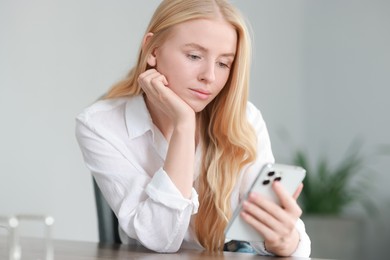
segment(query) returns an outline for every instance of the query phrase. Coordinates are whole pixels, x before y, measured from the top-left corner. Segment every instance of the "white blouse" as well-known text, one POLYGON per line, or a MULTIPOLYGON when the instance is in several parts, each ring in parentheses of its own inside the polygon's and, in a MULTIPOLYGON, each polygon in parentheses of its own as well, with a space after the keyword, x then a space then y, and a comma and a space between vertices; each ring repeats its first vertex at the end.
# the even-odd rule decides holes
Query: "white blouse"
MULTIPOLYGON (((185 199, 162 168, 167 154, 168 144, 159 129, 154 125, 142 96, 136 96, 112 99, 100 100, 84 110, 76 119, 76 136, 82 152, 86 165, 91 172, 110 206, 118 218, 122 243, 133 243, 137 241, 149 249, 159 252, 175 252, 181 247, 202 248, 198 241, 192 228, 194 216, 197 212, 199 204, 197 190, 193 187, 191 199, 185 199)), ((259 171, 265 163, 274 162, 269 136, 265 123, 259 110, 248 101, 247 112, 247 117, 257 133, 258 141, 256 162, 243 169, 231 195, 231 208, 235 209, 259 171)), ((294 255, 308 257, 310 253, 310 240, 306 234, 303 222, 299 220, 296 225, 300 235, 300 243, 294 255)), ((202 150, 199 145, 196 150, 194 181, 198 179, 202 150)), ((270 254, 264 249, 264 243, 251 244, 262 255, 270 254)))

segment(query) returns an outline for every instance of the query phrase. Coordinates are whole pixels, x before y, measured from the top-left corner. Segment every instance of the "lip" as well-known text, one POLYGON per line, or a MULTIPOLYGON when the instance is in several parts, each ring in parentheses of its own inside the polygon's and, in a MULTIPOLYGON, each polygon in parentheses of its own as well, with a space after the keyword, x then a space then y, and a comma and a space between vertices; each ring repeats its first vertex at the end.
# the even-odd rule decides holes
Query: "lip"
POLYGON ((211 94, 209 91, 201 89, 190 89, 198 98, 203 100, 208 99, 211 94))

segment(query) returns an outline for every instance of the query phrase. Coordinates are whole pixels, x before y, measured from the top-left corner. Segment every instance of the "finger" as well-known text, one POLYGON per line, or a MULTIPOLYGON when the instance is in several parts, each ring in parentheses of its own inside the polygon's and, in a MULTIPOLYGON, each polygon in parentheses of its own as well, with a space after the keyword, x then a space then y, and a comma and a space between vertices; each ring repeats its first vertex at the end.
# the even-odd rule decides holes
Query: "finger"
POLYGON ((139 81, 145 82, 148 77, 153 74, 157 72, 155 69, 151 69, 147 70, 140 74, 138 78, 138 82, 141 82, 139 81))
POLYGON ((145 79, 145 80, 150 82, 150 81, 154 79, 159 78, 163 84, 164 85, 168 85, 168 82, 165 76, 159 72, 155 69, 149 69, 140 75, 140 77, 145 79))
POLYGON ((249 201, 244 201, 243 204, 243 212, 244 212, 250 215, 257 221, 269 227, 277 226, 277 221, 272 214, 271 214, 265 210, 260 206, 259 207, 256 203, 249 201))
POLYGON ((259 220, 267 223, 267 225, 274 229, 277 229, 281 224, 282 223, 289 223, 289 219, 291 218, 290 213, 288 212, 280 206, 272 201, 267 199, 256 193, 251 193, 248 198, 249 202, 254 204, 255 205, 263 211, 267 213, 268 215, 263 217, 262 219, 258 218, 259 220))
POLYGON ((149 98, 156 98, 161 99, 161 89, 163 89, 164 83, 168 83, 165 77, 157 71, 155 69, 151 69, 151 70, 146 71, 139 76, 138 81, 139 84, 149 98))
POLYGON ((154 74, 153 73, 150 77, 150 82, 153 87, 158 88, 162 87, 168 84, 167 80, 166 79, 162 74, 158 73, 154 74))
POLYGON ((280 182, 274 182, 272 186, 273 189, 279 199, 281 207, 291 214, 296 217, 299 217, 302 213, 302 211, 297 203, 295 198, 287 192, 281 184, 280 182))
POLYGON ((245 212, 241 212, 241 217, 250 225, 263 237, 264 241, 268 243, 268 245, 272 245, 274 244, 278 245, 286 239, 294 230, 293 228, 292 230, 286 229, 282 230, 278 230, 271 228, 256 220, 256 218, 245 212))
POLYGON ((266 211, 254 204, 246 201, 243 204, 242 218, 249 224, 267 240, 272 240, 279 237, 287 236, 295 226, 295 222, 286 213, 282 213, 283 217, 279 216, 275 218, 272 213, 266 211), (277 219, 281 218, 282 220, 277 219))
POLYGON ((165 77, 156 70, 154 69, 150 69, 140 74, 138 78, 138 83, 142 86, 140 87, 150 86, 152 81, 157 79, 159 78, 163 84, 163 85, 167 85, 168 83, 165 77))
POLYGON ((301 183, 298 187, 296 191, 294 192, 293 197, 296 201, 297 200, 303 189, 303 183, 301 183))
POLYGON ((165 76, 164 76, 160 74, 155 74, 151 75, 154 76, 150 81, 151 88, 154 89, 156 97, 161 102, 169 101, 171 97, 171 90, 165 86, 164 82, 167 82, 165 76))
MULTIPOLYGON (((248 209, 244 209, 241 213, 241 216, 245 222, 246 222, 256 230, 265 240, 269 238, 274 232, 272 228, 272 227, 269 226, 270 224, 260 220, 258 219, 267 219, 269 220, 270 218, 263 217, 259 217, 258 213, 257 215, 253 213, 253 208, 252 210, 247 208, 248 209)), ((244 207, 248 207, 248 204, 247 206, 244 207)))

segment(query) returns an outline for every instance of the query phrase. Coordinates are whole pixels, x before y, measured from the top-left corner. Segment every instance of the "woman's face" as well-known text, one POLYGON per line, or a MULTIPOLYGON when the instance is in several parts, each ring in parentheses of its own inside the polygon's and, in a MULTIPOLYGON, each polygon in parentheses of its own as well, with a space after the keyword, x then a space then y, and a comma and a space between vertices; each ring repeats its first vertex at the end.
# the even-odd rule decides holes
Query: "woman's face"
POLYGON ((236 52, 237 36, 235 29, 228 22, 221 20, 217 20, 198 19, 179 24, 173 27, 169 37, 161 46, 156 49, 154 53, 156 60, 156 69, 167 78, 168 86, 172 90, 190 106, 197 112, 202 111, 220 92, 227 82, 236 52))

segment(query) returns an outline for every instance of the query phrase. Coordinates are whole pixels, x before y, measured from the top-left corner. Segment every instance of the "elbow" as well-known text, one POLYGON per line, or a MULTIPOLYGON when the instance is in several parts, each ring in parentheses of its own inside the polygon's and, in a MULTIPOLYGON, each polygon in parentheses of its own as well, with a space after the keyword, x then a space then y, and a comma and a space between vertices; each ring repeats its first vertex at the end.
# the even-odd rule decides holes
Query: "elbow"
POLYGON ((180 247, 180 245, 175 245, 163 243, 151 243, 150 241, 146 241, 138 240, 143 246, 152 251, 159 253, 165 253, 167 254, 172 253, 176 253, 179 251, 180 247))
POLYGON ((157 250, 150 249, 158 253, 165 253, 167 254, 172 253, 176 253, 178 252, 180 247, 174 248, 170 247, 172 248, 165 248, 155 249, 157 250))
POLYGON ((135 229, 135 239, 146 248, 152 251, 159 253, 174 253, 178 252, 181 246, 181 244, 182 238, 180 237, 176 237, 172 235, 168 236, 162 234, 158 235, 154 232, 144 232, 146 228, 142 228, 139 230, 135 229))
POLYGON ((161 225, 161 221, 157 221, 150 217, 158 215, 158 213, 142 214, 142 216, 136 213, 133 218, 124 225, 122 221, 119 220, 126 229, 123 229, 128 236, 136 240, 148 249, 160 253, 174 253, 178 252, 183 242, 189 223, 189 217, 185 223, 176 218, 171 218, 171 221, 164 221, 164 225, 161 225))

